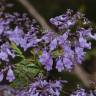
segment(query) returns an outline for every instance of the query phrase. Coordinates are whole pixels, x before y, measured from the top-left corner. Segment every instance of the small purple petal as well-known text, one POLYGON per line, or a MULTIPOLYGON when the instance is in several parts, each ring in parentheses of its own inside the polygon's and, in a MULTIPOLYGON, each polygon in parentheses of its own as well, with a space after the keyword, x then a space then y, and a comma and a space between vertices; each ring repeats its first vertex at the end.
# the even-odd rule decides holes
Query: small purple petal
POLYGON ((8 70, 6 79, 10 82, 12 82, 15 78, 13 71, 10 67, 9 70, 8 70))

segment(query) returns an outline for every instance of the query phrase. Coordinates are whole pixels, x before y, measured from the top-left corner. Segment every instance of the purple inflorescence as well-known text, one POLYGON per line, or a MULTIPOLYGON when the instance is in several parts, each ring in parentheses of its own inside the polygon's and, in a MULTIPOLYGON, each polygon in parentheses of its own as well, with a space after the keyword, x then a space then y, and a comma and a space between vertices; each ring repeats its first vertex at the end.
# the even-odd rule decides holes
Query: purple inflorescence
POLYGON ((58 58, 57 62, 56 63, 56 70, 57 68, 60 73, 63 69, 64 71, 64 67, 63 62, 61 58, 58 58))
MULTIPOLYGON (((46 33, 39 33, 38 29, 35 27, 34 26, 33 21, 28 18, 26 14, 20 15, 21 14, 14 12, 16 13, 11 14, 2 12, 0 15, 0 44, 1 42, 0 49, 0 60, 4 61, 9 62, 9 57, 14 58, 15 56, 14 52, 13 52, 12 48, 10 48, 11 43, 13 43, 14 42, 17 46, 22 48, 25 52, 26 51, 30 48, 34 48, 34 50, 37 49, 41 51, 41 55, 38 56, 39 60, 39 61, 44 67, 47 71, 53 70, 51 69, 55 67, 59 72, 66 70, 70 71, 72 70, 74 65, 77 64, 81 64, 84 59, 86 52, 84 49, 91 49, 91 42, 88 40, 93 39, 95 39, 96 41, 96 34, 93 35, 92 32, 92 28, 88 25, 90 25, 90 23, 84 16, 84 14, 82 14, 79 12, 78 11, 75 15, 72 10, 68 10, 66 13, 66 14, 61 15, 54 18, 51 18, 50 21, 52 24, 58 28, 58 32, 50 31, 49 31, 46 33), (40 36, 37 35, 39 34, 40 36)), ((35 54, 38 55, 38 52, 35 54)))
POLYGON ((5 72, 7 73, 6 76, 6 80, 9 80, 7 81, 12 82, 15 78, 15 76, 11 66, 9 65, 7 66, 3 69, 1 70, 0 75, 0 83, 5 77, 4 71, 5 72), (7 71, 8 72, 6 72, 6 71, 7 71))
POLYGON ((62 85, 61 81, 56 80, 54 81, 48 81, 40 79, 37 80, 31 84, 29 86, 27 90, 23 90, 19 92, 18 92, 17 96, 60 96, 61 88, 62 90, 62 85))
POLYGON ((9 67, 7 74, 6 80, 9 80, 7 81, 12 82, 15 78, 13 71, 11 67, 9 67))
POLYGON ((25 52, 28 48, 30 48, 36 46, 38 42, 39 42, 41 41, 37 38, 36 33, 37 35, 37 29, 38 28, 34 27, 35 20, 34 22, 30 19, 28 18, 26 14, 23 14, 22 16, 18 13, 9 14, 7 13, 2 13, 1 16, 2 17, 2 15, 6 15, 3 17, 5 18, 0 18, 0 29, 1 27, 0 31, 0 41, 2 41, 1 39, 3 39, 3 37, 7 38, 10 42, 14 42, 17 46, 19 46, 24 49, 25 52))
MULTIPOLYGON (((58 28, 58 32, 49 31, 46 33, 38 33, 40 32, 36 30, 38 29, 33 25, 31 20, 28 18, 26 14, 23 14, 22 16, 18 13, 8 14, 10 13, 2 13, 0 14, 2 18, 0 18, 0 42, 5 42, 7 41, 2 39, 5 38, 9 40, 9 42, 13 42, 19 47, 23 48, 24 51, 26 51, 30 48, 37 48, 37 49, 42 51, 42 53, 39 57, 39 60, 44 67, 48 71, 52 70, 52 69, 55 64, 55 68, 60 72, 65 69, 66 70, 71 71, 75 63, 76 64, 81 64, 84 59, 86 52, 85 53, 84 49, 91 49, 91 42, 88 41, 91 39, 95 39, 96 41, 96 34, 93 35, 92 32, 92 28, 88 25, 90 25, 90 21, 87 20, 84 16, 84 14, 82 14, 79 12, 78 11, 75 15, 72 10, 66 10, 68 11, 64 14, 50 19, 50 22, 55 26, 58 28), (4 14, 4 17, 2 17, 2 14, 4 14), (37 35, 39 34, 40 36, 37 35)), ((11 50, 6 49, 8 50, 4 52, 2 50, 0 54, 0 59, 3 60, 8 61, 8 57, 9 55, 13 57, 14 57, 14 55, 11 51, 11 50)))
POLYGON ((49 53, 45 51, 44 50, 42 54, 39 58, 39 60, 42 64, 43 65, 46 67, 44 68, 48 70, 46 71, 50 71, 52 69, 53 61, 49 53))
MULTIPOLYGON (((16 26, 16 28, 12 31, 8 31, 7 34, 9 38, 10 41, 16 43, 17 46, 19 46, 24 49, 25 52, 28 48, 34 47, 39 43, 37 42, 41 42, 39 41, 41 40, 36 37, 36 33, 35 32, 34 34, 35 30, 31 30, 31 31, 25 34, 24 35, 24 31, 20 28, 18 27, 20 26, 16 26)), ((33 28, 34 28, 34 27, 33 26, 33 28)))
MULTIPOLYGON (((50 21, 52 24, 58 28, 59 32, 50 32, 50 31, 44 34, 42 38, 43 44, 47 52, 53 60, 53 62, 51 59, 51 64, 55 65, 57 70, 60 72, 65 69, 69 71, 71 71, 75 63, 76 64, 81 64, 85 57, 86 53, 85 49, 91 49, 91 44, 90 39, 92 39, 96 40, 96 34, 93 35, 92 33, 92 29, 90 25, 90 21, 87 20, 82 13, 78 12, 75 15, 72 10, 68 10, 66 13, 66 14, 61 15, 54 18, 51 18, 50 21), (57 56, 54 56, 54 52, 55 54, 57 56)), ((47 65, 50 65, 50 62, 49 62, 45 64, 44 63, 40 61, 45 67, 47 70, 47 65)), ((47 62, 47 59, 45 59, 44 62, 47 62)), ((43 59, 42 55, 40 59, 43 59)), ((43 51, 42 54, 43 56, 43 51)), ((52 69, 51 67, 50 70, 52 69)))
POLYGON ((86 89, 80 88, 82 89, 77 90, 74 92, 72 92, 74 93, 69 96, 87 96, 87 94, 85 90, 86 89))
POLYGON ((35 20, 31 20, 27 15, 28 14, 24 13, 22 15, 16 12, 11 13, 7 13, 7 12, 2 10, 0 13, 0 62, 1 66, 3 66, 0 70, 0 80, 1 82, 6 75, 6 80, 9 80, 7 81, 12 82, 15 78, 13 71, 13 69, 9 66, 12 66, 10 61, 16 57, 15 51, 12 47, 12 45, 14 42, 19 49, 20 47, 25 51, 26 51, 30 48, 37 46, 38 42, 40 42, 40 38, 39 40, 36 35, 38 32, 38 31, 37 27, 34 26, 38 26, 37 25, 35 20))
POLYGON ((14 52, 12 52, 10 46, 8 42, 5 43, 0 46, 0 59, 3 61, 9 61, 9 58, 7 57, 11 56, 13 59, 15 56, 14 52))
POLYGON ((83 88, 78 87, 76 91, 75 91, 69 96, 96 96, 96 89, 87 91, 83 88))
MULTIPOLYGON (((41 32, 42 31, 38 29, 36 25, 36 21, 31 20, 25 13, 21 15, 20 13, 15 12, 11 14, 3 12, 4 11, 0 12, 0 65, 1 63, 0 70, 0 82, 6 78, 7 81, 12 82, 15 78, 14 72, 13 69, 14 67, 12 66, 10 61, 14 59, 15 58, 17 54, 14 53, 17 51, 12 48, 12 43, 14 46, 14 44, 19 48, 24 52, 28 51, 28 55, 29 54, 34 50, 34 55, 32 52, 32 55, 36 56, 36 61, 38 58, 39 62, 35 61, 42 64, 44 68, 48 71, 53 70, 51 69, 56 69, 59 71, 57 72, 62 72, 64 70, 71 71, 73 68, 75 64, 81 64, 86 54, 85 48, 87 50, 91 49, 91 44, 90 39, 96 40, 96 34, 92 34, 92 30, 90 21, 87 20, 82 13, 78 12, 75 15, 72 10, 68 10, 65 14, 58 16, 49 20, 51 24, 56 27, 57 31, 47 30, 48 29, 44 30, 48 32, 45 33, 41 32), (31 51, 29 50, 32 49, 31 51)), ((60 96, 60 94, 62 87, 62 82, 59 80, 51 80, 47 77, 48 81, 44 79, 36 79, 33 83, 29 85, 28 89, 23 90, 19 92, 18 92, 17 96, 60 96)), ((96 89, 95 92, 91 91, 88 93, 85 89, 81 88, 78 88, 77 90, 73 92, 70 96, 95 96, 96 94, 96 89)), ((49 72, 48 72, 47 76, 51 73, 49 72)))

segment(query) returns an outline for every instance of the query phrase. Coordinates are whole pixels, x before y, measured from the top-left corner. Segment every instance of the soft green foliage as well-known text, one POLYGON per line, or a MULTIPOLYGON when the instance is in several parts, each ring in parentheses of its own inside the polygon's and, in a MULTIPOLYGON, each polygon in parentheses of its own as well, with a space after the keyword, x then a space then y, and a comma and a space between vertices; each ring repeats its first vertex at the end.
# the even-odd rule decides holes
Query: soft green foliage
POLYGON ((16 88, 20 88, 21 86, 21 88, 27 85, 28 83, 29 85, 29 81, 30 83, 34 76, 35 77, 40 71, 40 70, 37 65, 32 63, 26 59, 24 60, 23 60, 17 64, 15 64, 15 66, 14 70, 16 75, 16 79, 11 85, 16 88))
POLYGON ((12 49, 13 47, 15 54, 16 52, 16 62, 15 60, 13 67, 14 65, 15 78, 17 78, 13 81, 15 82, 12 82, 10 86, 11 86, 17 89, 20 88, 20 89, 24 87, 25 86, 27 86, 31 81, 32 83, 32 80, 36 75, 41 73, 42 75, 42 71, 43 72, 39 62, 38 61, 35 56, 33 50, 31 51, 30 56, 31 57, 27 57, 23 55, 21 50, 13 43, 12 44, 12 49), (22 59, 19 59, 20 57, 22 59), (17 58, 18 56, 19 58, 17 58))
POLYGON ((11 46, 14 51, 17 57, 18 56, 24 58, 24 56, 20 49, 17 47, 15 43, 12 43, 11 46))
POLYGON ((63 49, 57 49, 59 50, 55 50, 52 52, 52 56, 55 58, 61 55, 62 55, 63 51, 63 49))

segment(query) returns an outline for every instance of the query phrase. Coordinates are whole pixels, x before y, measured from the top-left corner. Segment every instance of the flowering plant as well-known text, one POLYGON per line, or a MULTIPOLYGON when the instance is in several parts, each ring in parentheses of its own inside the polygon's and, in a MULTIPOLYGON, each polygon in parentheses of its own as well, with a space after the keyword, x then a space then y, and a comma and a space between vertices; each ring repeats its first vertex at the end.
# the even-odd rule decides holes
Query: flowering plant
MULTIPOLYGON (((63 15, 57 16, 55 18, 51 18, 49 21, 53 26, 57 28, 57 31, 53 30, 46 30, 48 29, 40 30, 42 29, 36 20, 32 19, 25 13, 19 14, 21 13, 16 12, 10 13, 3 10, 0 13, 0 82, 6 84, 10 84, 10 86, 14 88, 19 90, 16 95, 17 96, 61 96, 62 93, 67 94, 63 92, 63 85, 66 85, 65 86, 70 82, 62 77, 62 73, 72 73, 76 66, 81 65, 85 58, 88 51, 91 50, 91 42, 92 40, 96 40, 96 36, 95 32, 93 35, 93 30, 91 22, 80 12, 74 13, 73 10, 68 9, 63 15), (22 90, 19 89, 25 88, 23 87, 27 86, 29 87, 22 90)), ((82 88, 77 88, 77 91, 72 92, 71 91, 70 96, 95 96, 96 92, 95 91, 88 93, 82 88)), ((1 4, 3 7, 2 3, 1 4)))

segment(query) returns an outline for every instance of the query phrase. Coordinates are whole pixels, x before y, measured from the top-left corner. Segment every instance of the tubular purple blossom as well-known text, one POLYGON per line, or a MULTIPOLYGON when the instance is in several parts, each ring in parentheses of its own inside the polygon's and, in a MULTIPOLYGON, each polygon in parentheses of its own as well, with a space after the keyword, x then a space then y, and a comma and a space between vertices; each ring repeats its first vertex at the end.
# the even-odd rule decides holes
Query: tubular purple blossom
POLYGON ((46 68, 48 72, 49 71, 52 69, 53 61, 50 55, 47 51, 44 50, 42 54, 39 58, 39 60, 42 64, 43 66, 44 64, 45 70, 46 68))
POLYGON ((45 80, 39 79, 37 80, 31 84, 30 84, 28 89, 27 90, 23 90, 18 93, 17 96, 60 96, 60 92, 62 88, 62 84, 61 81, 57 80, 52 81, 50 80, 49 82, 45 80))
POLYGON ((7 74, 6 80, 9 80, 7 81, 12 82, 15 78, 13 71, 11 68, 9 68, 7 74))
POLYGON ((2 81, 4 77, 3 72, 0 72, 0 83, 2 81))
POLYGON ((14 52, 12 52, 10 46, 8 42, 5 43, 0 46, 0 59, 4 61, 9 61, 8 55, 9 57, 10 55, 13 59, 15 56, 14 52))
POLYGON ((96 89, 92 90, 94 91, 91 90, 87 91, 86 89, 79 87, 77 87, 77 90, 73 92, 70 96, 95 96, 96 94, 96 89))
POLYGON ((60 71, 64 70, 64 66, 63 62, 61 58, 59 58, 56 63, 56 70, 57 68, 58 72, 62 72, 60 71))

